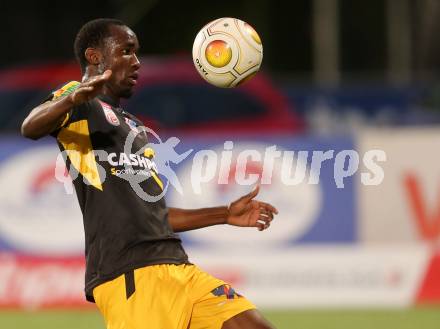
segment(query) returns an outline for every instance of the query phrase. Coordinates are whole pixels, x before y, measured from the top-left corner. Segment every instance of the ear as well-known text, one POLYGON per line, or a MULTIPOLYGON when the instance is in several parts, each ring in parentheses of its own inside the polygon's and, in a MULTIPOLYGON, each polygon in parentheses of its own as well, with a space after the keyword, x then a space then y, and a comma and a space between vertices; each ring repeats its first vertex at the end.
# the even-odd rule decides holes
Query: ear
POLYGON ((87 48, 85 52, 85 56, 89 64, 98 66, 97 65, 101 64, 102 60, 103 57, 101 52, 98 49, 94 48, 87 48))

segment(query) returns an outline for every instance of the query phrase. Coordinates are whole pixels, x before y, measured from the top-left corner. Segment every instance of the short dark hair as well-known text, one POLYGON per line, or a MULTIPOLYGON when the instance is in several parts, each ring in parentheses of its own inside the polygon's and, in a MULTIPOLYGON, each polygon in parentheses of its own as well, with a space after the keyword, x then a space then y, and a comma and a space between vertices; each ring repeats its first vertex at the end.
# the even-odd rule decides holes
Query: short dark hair
POLYGON ((77 59, 81 67, 82 72, 84 72, 88 64, 87 60, 85 56, 85 52, 87 48, 95 48, 101 46, 104 39, 110 36, 110 31, 109 27, 113 25, 120 26, 126 26, 122 21, 116 19, 106 18, 98 18, 90 21, 83 25, 77 34, 75 39, 74 46, 74 52, 77 59))

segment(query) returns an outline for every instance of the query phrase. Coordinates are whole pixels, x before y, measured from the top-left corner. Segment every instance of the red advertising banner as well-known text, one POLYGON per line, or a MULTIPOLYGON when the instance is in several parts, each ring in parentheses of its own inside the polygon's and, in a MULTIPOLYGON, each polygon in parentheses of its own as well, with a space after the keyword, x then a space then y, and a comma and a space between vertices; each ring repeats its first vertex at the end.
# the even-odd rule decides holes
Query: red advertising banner
POLYGON ((29 309, 51 307, 90 307, 92 304, 86 302, 83 291, 85 265, 82 257, 68 258, 44 258, 32 256, 22 256, 10 253, 0 253, 0 308, 25 308, 29 309))

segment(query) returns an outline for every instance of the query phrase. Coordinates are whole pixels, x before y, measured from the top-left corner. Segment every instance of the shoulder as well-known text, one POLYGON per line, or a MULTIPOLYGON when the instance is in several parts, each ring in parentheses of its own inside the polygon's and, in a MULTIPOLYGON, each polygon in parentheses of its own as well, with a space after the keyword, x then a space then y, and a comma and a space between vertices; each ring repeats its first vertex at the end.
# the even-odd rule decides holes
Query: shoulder
POLYGON ((46 96, 42 102, 42 103, 56 100, 62 97, 66 96, 71 93, 77 88, 79 87, 80 83, 81 82, 75 81, 70 81, 59 86, 55 89, 51 91, 49 95, 46 96))
POLYGON ((80 82, 76 81, 71 81, 61 85, 54 90, 45 98, 43 102, 52 101, 56 100, 62 97, 64 97, 71 93, 80 86, 80 82))
POLYGON ((71 81, 64 84, 52 92, 52 100, 56 100, 57 99, 68 95, 78 88, 80 84, 80 82, 76 81, 71 81))

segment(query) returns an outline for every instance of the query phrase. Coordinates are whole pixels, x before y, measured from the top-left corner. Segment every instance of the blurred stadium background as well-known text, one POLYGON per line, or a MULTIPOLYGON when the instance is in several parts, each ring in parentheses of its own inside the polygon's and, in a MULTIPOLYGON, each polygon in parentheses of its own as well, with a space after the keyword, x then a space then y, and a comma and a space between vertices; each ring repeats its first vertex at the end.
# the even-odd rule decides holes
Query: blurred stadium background
MULTIPOLYGON (((191 260, 210 272, 227 280, 257 304, 279 328, 440 328, 440 200, 439 196, 440 170, 440 108, 439 69, 440 2, 435 0, 295 0, 291 1, 239 0, 232 2, 185 1, 175 2, 153 0, 129 1, 114 0, 105 2, 2 2, 0 75, 0 329, 34 328, 105 328, 93 305, 85 303, 83 296, 83 238, 81 218, 75 196, 66 194, 63 185, 54 178, 57 147, 50 137, 34 143, 19 137, 19 127, 26 114, 53 89, 67 80, 81 79, 72 55, 73 39, 80 26, 90 19, 100 17, 119 17, 134 29, 140 39, 143 68, 136 94, 125 104, 126 109, 140 117, 162 137, 177 136, 181 140, 178 151, 209 149, 221 152, 225 140, 234 140, 234 150, 256 149, 262 152, 271 144, 283 151, 319 151, 353 149, 359 152, 361 159, 358 172, 344 179, 344 188, 337 188, 334 178, 334 161, 323 162, 319 184, 282 185, 276 169, 272 185, 263 185, 261 197, 277 205, 281 213, 269 232, 261 233, 219 227, 183 235, 191 260), (253 25, 264 41, 263 71, 241 88, 224 90, 208 86, 197 74, 192 65, 190 53, 194 36, 206 22, 222 16, 238 17, 253 25), (384 181, 376 187, 361 184, 361 174, 369 172, 362 164, 362 156, 371 148, 386 151, 387 159, 379 164, 384 169, 384 181)), ((202 184, 202 197, 189 191, 191 157, 174 167, 186 192, 183 199, 171 186, 167 198, 171 205, 195 207, 226 203, 244 190, 233 181, 225 186, 209 183, 202 184)), ((262 164, 257 161, 247 168, 250 173, 260 173, 262 164)))

